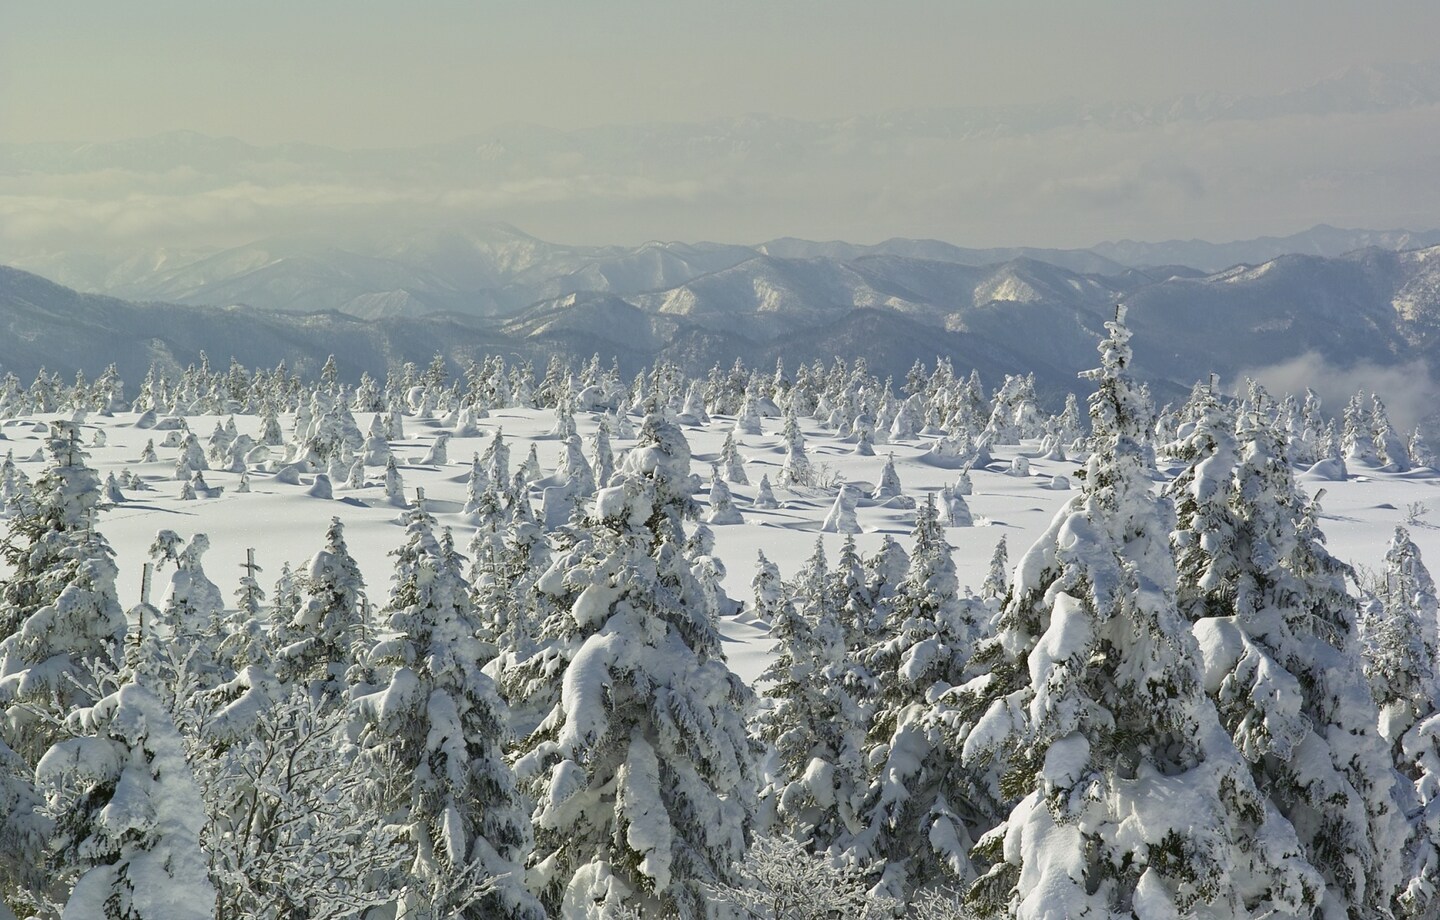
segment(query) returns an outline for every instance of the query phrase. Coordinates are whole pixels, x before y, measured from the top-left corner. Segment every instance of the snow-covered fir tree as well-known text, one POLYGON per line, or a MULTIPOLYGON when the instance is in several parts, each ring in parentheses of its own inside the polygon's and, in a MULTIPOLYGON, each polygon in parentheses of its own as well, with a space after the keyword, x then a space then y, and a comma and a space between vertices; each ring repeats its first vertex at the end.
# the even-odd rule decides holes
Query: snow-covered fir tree
POLYGON ((0 740, 0 913, 8 909, 11 915, 24 916, 27 912, 38 914, 40 905, 36 900, 47 895, 47 868, 44 864, 45 845, 52 832, 51 823, 41 810, 43 798, 35 786, 33 768, 0 740))
POLYGON ((690 471, 690 449, 679 429, 652 411, 611 486, 599 493, 577 550, 559 557, 537 586, 554 600, 556 612, 542 629, 540 658, 559 687, 558 702, 528 742, 516 769, 536 795, 536 850, 529 875, 549 910, 571 918, 631 906, 644 911, 675 910, 685 917, 706 916, 706 885, 728 882, 747 845, 754 792, 752 758, 743 723, 750 692, 725 664, 718 632, 683 553, 683 518, 694 514, 697 481, 690 471))
POLYGON ((363 723, 360 740, 370 758, 393 759, 407 774, 388 802, 392 822, 405 828, 414 849, 411 879, 397 911, 403 917, 540 918, 544 911, 522 883, 521 868, 530 848, 530 834, 512 776, 501 755, 507 728, 505 709, 491 679, 482 672, 477 616, 450 541, 436 539, 433 519, 421 507, 410 513, 406 544, 398 550, 395 582, 387 608, 390 637, 379 640, 369 654, 370 666, 385 669, 389 677, 355 701, 363 723))
POLYGON ((725 480, 721 477, 718 464, 713 466, 709 492, 709 509, 703 518, 707 524, 728 525, 743 523, 743 517, 740 511, 735 507, 733 499, 725 480))
POLYGON ((778 503, 773 493, 769 479, 767 474, 763 474, 757 488, 757 492, 752 504, 756 509, 774 509, 778 507, 778 503))
POLYGON ((1205 692, 1199 652, 1175 601, 1175 568, 1166 538, 1173 525, 1171 505, 1150 492, 1149 403, 1129 375, 1130 335, 1120 308, 1101 347, 1102 368, 1092 373, 1100 387, 1089 403, 1096 450, 1085 464, 1085 491, 1068 502, 1019 564, 995 639, 978 658, 991 671, 984 692, 992 701, 965 741, 965 760, 976 764, 998 755, 1004 766, 1003 794, 1020 798, 1002 824, 982 839, 976 853, 994 864, 971 888, 971 902, 984 913, 1028 918, 1196 915, 1249 916, 1268 909, 1295 915, 1311 913, 1322 896, 1320 877, 1305 859, 1293 829, 1259 791, 1205 692))
POLYGON ((951 553, 932 492, 918 511, 908 569, 886 602, 887 616, 860 655, 873 683, 869 787, 859 816, 862 827, 852 843, 854 859, 882 867, 876 892, 904 903, 923 885, 966 883, 974 875, 968 854, 976 837, 994 823, 996 806, 958 757, 963 734, 956 691, 965 684, 971 651, 982 631, 980 603, 961 595, 951 553))
POLYGON ((1003 601, 1008 590, 1009 572, 1008 547, 1007 539, 1003 534, 994 549, 980 593, 981 598, 990 601, 1003 601))
POLYGON ((1389 743, 1396 768, 1414 792, 1401 797, 1409 825, 1397 915, 1408 917, 1432 917, 1440 915, 1440 678, 1437 654, 1437 599, 1435 585, 1405 527, 1397 527, 1385 558, 1385 566, 1362 621, 1366 674, 1380 710, 1380 732, 1389 743))
POLYGON ((770 833, 783 833, 818 853, 841 852, 859 827, 857 813, 865 791, 864 738, 867 712, 846 679, 848 665, 845 633, 827 572, 823 544, 817 540, 817 550, 803 570, 792 598, 786 596, 771 604, 770 634, 775 644, 775 658, 762 676, 767 705, 756 713, 754 734, 770 747, 766 784, 761 794, 761 819, 770 833))
POLYGON ((767 624, 772 624, 781 613, 784 606, 788 601, 785 589, 778 566, 764 555, 763 551, 757 551, 757 559, 756 572, 751 581, 752 595, 750 610, 752 615, 767 624))
MULTIPOLYGON (((1196 548, 1180 573, 1180 595, 1198 600, 1189 607, 1201 649, 1205 683, 1238 750, 1250 764, 1256 784, 1293 826, 1309 863, 1325 882, 1319 909, 1325 917, 1342 917, 1376 903, 1389 903, 1399 885, 1398 866, 1383 855, 1403 847, 1404 827, 1377 709, 1365 681, 1356 630, 1358 604, 1346 587, 1352 571, 1329 554, 1316 524, 1317 506, 1298 491, 1284 456, 1283 435, 1254 413, 1242 417, 1227 516, 1211 501, 1178 523, 1177 544, 1196 548)), ((1200 462, 1204 475, 1193 476, 1192 495, 1210 494, 1223 476, 1215 471, 1227 453, 1221 449, 1200 462)))
POLYGON ((289 621, 276 624, 273 641, 275 674, 283 683, 301 686, 319 700, 338 701, 346 686, 346 672, 354 662, 356 649, 366 645, 364 613, 366 605, 362 575, 346 544, 343 524, 339 518, 332 518, 326 533, 326 545, 311 558, 300 580, 306 599, 289 621))
POLYGON ((206 813, 182 740, 164 706, 143 675, 138 675, 93 705, 73 713, 66 722, 78 736, 59 742, 41 758, 35 774, 56 829, 48 848, 52 886, 64 901, 63 920, 201 920, 215 917, 216 899, 200 837, 206 813))
POLYGON ((10 519, 7 538, 0 550, 12 573, 0 589, 0 701, 4 714, 0 737, 32 765, 59 736, 53 720, 94 701, 99 691, 93 679, 92 661, 102 673, 118 669, 126 625, 116 593, 113 551, 94 525, 101 496, 99 476, 86 463, 76 427, 56 421, 46 442, 52 465, 34 482, 32 499, 10 519))
POLYGON ((727 431, 720 455, 720 463, 724 471, 724 477, 730 483, 741 485, 749 485, 744 466, 744 462, 736 445, 733 431, 727 431))

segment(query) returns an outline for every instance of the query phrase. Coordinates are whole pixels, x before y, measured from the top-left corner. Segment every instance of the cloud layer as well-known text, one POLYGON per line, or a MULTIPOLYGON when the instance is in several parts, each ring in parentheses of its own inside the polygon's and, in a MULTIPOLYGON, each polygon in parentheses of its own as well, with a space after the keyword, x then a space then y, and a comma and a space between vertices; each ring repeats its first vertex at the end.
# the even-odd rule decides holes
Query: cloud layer
POLYGON ((760 117, 691 124, 601 128, 569 133, 517 126, 462 141, 408 149, 344 151, 301 145, 254 147, 235 140, 177 134, 107 145, 0 145, 0 258, 22 259, 40 252, 233 245, 266 236, 360 226, 421 225, 476 219, 507 221, 546 239, 590 243, 636 243, 652 238, 754 242, 785 235, 870 242, 894 236, 939 238, 967 245, 1088 246, 1105 239, 1236 238, 1293 232, 1321 222, 1346 226, 1430 228, 1440 224, 1440 91, 1398 104, 1376 91, 1367 103, 1338 90, 1324 106, 1309 100, 1135 108, 1040 108, 895 113, 867 118, 809 122, 760 117))

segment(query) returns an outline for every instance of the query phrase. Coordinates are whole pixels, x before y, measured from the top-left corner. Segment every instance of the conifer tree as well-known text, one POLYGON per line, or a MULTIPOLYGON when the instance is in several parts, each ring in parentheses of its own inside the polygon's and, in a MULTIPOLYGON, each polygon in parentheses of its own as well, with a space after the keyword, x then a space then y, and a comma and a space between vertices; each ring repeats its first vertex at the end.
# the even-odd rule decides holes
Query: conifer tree
POLYGON ((850 534, 860 533, 861 529, 856 516, 855 505, 857 500, 855 490, 847 483, 841 483, 832 506, 820 528, 823 532, 850 534))
POLYGON ((502 758, 507 715, 491 680, 481 670, 477 616, 451 544, 435 538, 433 518, 419 507, 410 513, 406 544, 396 551, 396 579, 387 609, 392 637, 379 641, 368 655, 372 666, 389 669, 389 678, 374 692, 360 696, 356 703, 364 723, 360 741, 371 757, 392 758, 411 776, 390 803, 394 822, 407 828, 415 853, 411 882, 400 910, 404 916, 498 918, 542 918, 541 907, 524 887, 519 870, 530 848, 530 834, 511 775, 502 758))
POLYGON ((266 595, 255 576, 262 568, 253 562, 253 549, 249 561, 243 567, 244 573, 235 592, 236 607, 229 619, 228 633, 220 642, 217 653, 227 671, 234 672, 252 665, 268 668, 271 663, 271 635, 266 626, 263 605, 266 595))
POLYGON ((729 489, 719 471, 719 464, 713 465, 709 491, 710 506, 704 518, 705 522, 711 524, 726 525, 743 523, 743 516, 735 506, 729 489))
POLYGON ((753 727, 757 737, 773 747, 774 761, 760 799, 762 820, 771 833, 785 833, 817 853, 841 852, 859 827, 858 810, 866 788, 863 761, 865 713, 845 680, 846 636, 826 569, 823 544, 818 540, 794 598, 782 598, 773 605, 770 633, 775 642, 775 659, 761 677, 769 707, 758 711, 753 727))
POLYGON ((79 736, 56 743, 39 762, 35 776, 46 797, 46 811, 55 820, 55 836, 49 847, 55 881, 70 889, 62 917, 139 920, 201 920, 215 916, 215 895, 199 839, 206 812, 180 736, 159 697, 138 676, 90 707, 76 711, 68 721, 79 736))
POLYGON ((114 673, 119 665, 126 625, 115 591, 116 570, 110 545, 94 528, 101 495, 98 474, 87 466, 75 426, 55 421, 46 445, 53 464, 34 482, 33 497, 11 519, 1 551, 13 574, 0 586, 0 708, 4 713, 0 737, 31 764, 58 738, 52 723, 38 717, 39 710, 60 718, 75 708, 93 703, 100 688, 93 686, 91 663, 102 673, 114 673))
POLYGON ((985 694, 992 702, 965 739, 964 758, 974 764, 1005 748, 1002 794, 1020 797, 1001 826, 984 837, 976 853, 995 864, 971 889, 971 901, 985 914, 1004 912, 1020 918, 1097 916, 1252 915, 1268 908, 1294 914, 1311 912, 1320 900, 1320 879, 1303 857, 1293 829, 1261 795, 1205 694, 1198 648, 1175 604, 1175 565, 1164 536, 1172 529, 1172 505, 1150 493, 1149 404, 1128 373, 1131 347, 1121 308, 1101 349, 1098 391, 1089 401, 1096 449, 1085 465, 1085 490, 1066 504, 1020 564, 994 640, 977 658, 991 672, 985 694))
POLYGON ((610 426, 607 420, 602 416, 591 440, 591 451, 594 480, 598 487, 606 486, 615 469, 615 459, 610 440, 610 426))
POLYGON ((878 892, 899 900, 908 900, 919 886, 967 881, 973 876, 968 854, 976 836, 993 824, 995 807, 958 758, 957 707, 951 691, 965 684, 972 648, 981 631, 978 601, 961 596, 951 553, 932 492, 918 511, 908 568, 888 602, 888 618, 860 655, 873 680, 873 711, 868 729, 874 749, 869 787, 861 814, 862 828, 853 841, 854 854, 862 863, 876 861, 883 867, 878 892))
POLYGON ((384 478, 384 491, 387 502, 393 506, 404 508, 409 506, 404 494, 404 484, 402 476, 397 469, 393 455, 387 457, 384 478))
POLYGON ((727 431, 725 440, 722 446, 720 458, 720 463, 724 471, 724 477, 730 483, 741 485, 749 485, 744 468, 744 462, 736 445, 733 431, 727 431))
POLYGON ((885 501, 902 495, 903 491, 898 475, 895 470, 893 453, 888 455, 878 483, 872 492, 870 497, 877 501, 885 501))
MULTIPOLYGON (((1204 677, 1223 724, 1273 806, 1293 824, 1306 859, 1324 880, 1323 915, 1336 918, 1392 899, 1400 883, 1398 863, 1383 855, 1403 848, 1404 824, 1377 708, 1365 681, 1356 628, 1358 604, 1346 587, 1354 573, 1327 552, 1317 525, 1317 504, 1299 493, 1284 455, 1284 436, 1253 412, 1242 418, 1238 454, 1230 490, 1228 521, 1217 509, 1180 522, 1178 543, 1193 547, 1190 563, 1180 570, 1180 595, 1197 599, 1195 631, 1203 654, 1204 677)), ((1195 477, 1195 495, 1222 476, 1195 477)), ((1223 449, 1201 465, 1219 463, 1223 449)))
POLYGON ((1002 535, 993 552, 981 590, 981 598, 986 600, 1003 601, 1008 590, 1009 570, 1007 538, 1002 535))
MULTIPOLYGON (((151 548, 152 557, 175 565, 161 602, 156 622, 175 651, 174 661, 185 662, 185 668, 207 687, 222 681, 229 676, 220 672, 219 645, 225 633, 224 602, 220 590, 204 571, 202 557, 209 548, 209 537, 204 534, 195 534, 187 544, 173 531, 161 530, 151 548)), ((157 676, 161 683, 156 689, 164 694, 174 688, 174 674, 164 662, 157 676)))
POLYGON ((1413 794, 1401 797, 1408 804, 1409 841, 1406 847, 1397 915, 1407 917, 1432 917, 1440 912, 1440 779, 1440 677, 1437 673, 1437 601, 1435 585, 1405 527, 1397 527, 1385 559, 1385 568, 1362 623, 1366 674, 1380 712, 1379 730, 1390 745, 1397 771, 1413 786, 1413 794))
POLYGON ((1365 671, 1380 712, 1380 730, 1397 754, 1402 735, 1420 720, 1432 713, 1438 703, 1437 660, 1437 590, 1406 528, 1397 526, 1385 557, 1385 565, 1373 604, 1361 621, 1365 671))
POLYGON ((705 885, 729 881, 747 843, 754 792, 750 747, 743 724, 750 692, 725 664, 718 631, 706 613, 703 595, 683 554, 683 519, 696 513, 689 447, 679 429, 652 411, 612 485, 599 493, 576 550, 558 558, 537 586, 557 610, 541 631, 545 649, 535 656, 560 689, 557 703, 528 742, 516 769, 536 794, 536 851, 531 875, 548 909, 563 916, 581 917, 627 905, 643 911, 676 910, 684 917, 705 916, 705 885))
POLYGON ((793 412, 787 412, 783 422, 782 435, 786 445, 786 455, 779 474, 779 483, 787 488, 812 485, 814 477, 814 472, 806 450, 805 440, 796 416, 793 412))
POLYGON ((756 509, 774 509, 778 507, 778 503, 774 495, 769 481, 768 474, 763 474, 757 488, 757 492, 752 504, 756 509))
POLYGON ((51 823, 40 811, 44 800, 34 785, 34 770, 0 740, 0 914, 8 907, 12 915, 24 916, 27 910, 39 914, 36 898, 46 892, 46 868, 44 864, 44 846, 52 831, 51 823))
POLYGON ((346 673, 354 662, 356 649, 364 645, 364 583, 358 565, 350 554, 344 536, 344 526, 338 517, 332 517, 326 536, 325 546, 311 558, 301 580, 301 586, 307 597, 288 622, 278 623, 275 632, 275 674, 283 683, 303 685, 316 699, 333 703, 340 698, 346 686, 346 673))
POLYGON ((755 617, 768 624, 773 624, 775 620, 782 612, 787 600, 785 589, 778 566, 764 555, 763 551, 757 551, 757 568, 751 582, 753 597, 751 611, 755 617))

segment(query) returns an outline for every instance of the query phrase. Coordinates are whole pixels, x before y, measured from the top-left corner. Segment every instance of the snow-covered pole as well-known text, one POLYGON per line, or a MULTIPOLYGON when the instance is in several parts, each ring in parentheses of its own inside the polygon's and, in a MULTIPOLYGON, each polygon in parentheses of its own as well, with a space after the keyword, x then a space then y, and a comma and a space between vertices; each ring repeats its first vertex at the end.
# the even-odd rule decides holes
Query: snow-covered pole
POLYGON ((137 609, 136 649, 144 643, 145 625, 145 611, 148 607, 153 573, 153 563, 147 562, 143 564, 140 594, 140 603, 137 609))
POLYGON ((141 589, 140 594, 140 602, 142 606, 149 604, 149 599, 152 581, 153 571, 153 563, 148 562, 143 564, 141 589))
POLYGON ((241 567, 246 570, 248 576, 251 580, 255 579, 256 573, 262 569, 255 563, 255 552, 254 548, 247 548, 247 554, 246 561, 241 567))

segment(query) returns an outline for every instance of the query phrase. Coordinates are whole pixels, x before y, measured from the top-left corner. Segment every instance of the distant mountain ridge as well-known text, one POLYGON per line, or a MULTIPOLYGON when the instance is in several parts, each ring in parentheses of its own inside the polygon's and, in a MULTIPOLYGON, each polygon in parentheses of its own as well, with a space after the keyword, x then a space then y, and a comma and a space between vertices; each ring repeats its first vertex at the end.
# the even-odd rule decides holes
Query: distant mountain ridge
MULTIPOLYGON (((1373 247, 1334 257, 1295 254, 1211 274, 1171 269, 1090 275, 1024 256, 984 267, 870 251, 848 260, 824 257, 786 258, 723 246, 677 248, 655 243, 644 250, 642 283, 661 265, 688 280, 646 291, 570 290, 497 316, 454 310, 367 319, 332 311, 301 314, 130 301, 79 293, 16 269, 0 269, 0 366, 28 381, 38 368, 92 374, 115 361, 126 380, 137 381, 152 360, 181 367, 205 351, 214 362, 234 356, 247 365, 271 366, 280 361, 309 374, 336 353, 348 378, 444 353, 456 371, 480 355, 497 353, 542 364, 555 352, 580 360, 596 352, 632 373, 657 359, 676 361, 694 374, 741 359, 753 365, 864 357, 875 373, 900 379, 913 362, 947 357, 962 371, 975 367, 992 386, 1005 373, 1035 372, 1041 393, 1053 399, 1080 386, 1074 375, 1094 362, 1094 345, 1118 302, 1126 302, 1134 334, 1135 368, 1164 400, 1178 397, 1213 370, 1226 378, 1305 357, 1338 368, 1366 365, 1397 368, 1440 359, 1440 245, 1400 253, 1373 247)), ((638 283, 608 270, 613 261, 634 266, 637 250, 547 252, 498 247, 508 260, 499 276, 523 290, 564 290, 579 275, 617 287, 638 283), (556 265, 574 265, 568 274, 550 275, 556 265)))
POLYGON ((1064 283, 1077 295, 1109 298, 1155 281, 1208 274, 1238 265, 1256 265, 1288 253, 1336 257, 1368 246, 1395 251, 1440 244, 1440 232, 1344 230, 1322 225, 1299 234, 1220 244, 1196 241, 1102 243, 1086 251, 1021 247, 972 249, 934 240, 893 239, 870 245, 782 238, 755 245, 650 241, 637 247, 551 244, 500 222, 455 227, 274 238, 216 252, 154 250, 99 256, 66 253, 18 261, 17 266, 89 293, 202 306, 244 306, 293 314, 333 310, 366 319, 452 313, 501 319, 572 294, 608 293, 669 312, 714 311, 718 289, 727 283, 752 292, 764 288, 774 309, 797 300, 812 305, 885 306, 911 312, 948 311, 962 302, 1070 297, 1037 293, 1032 284, 1064 283), (1006 265, 1055 268, 1089 280, 1002 277, 1006 265))
POLYGON ((1287 254, 1298 254, 1332 257, 1367 248, 1376 248, 1398 251, 1424 248, 1440 244, 1440 229, 1426 231, 1341 229, 1322 224, 1302 232, 1282 237, 1264 237, 1228 243, 1213 243, 1200 240, 1173 240, 1155 243, 1128 241, 1098 243, 1087 251, 1128 266, 1142 268, 1167 265, 1182 265, 1210 273, 1241 264, 1255 265, 1287 254))

